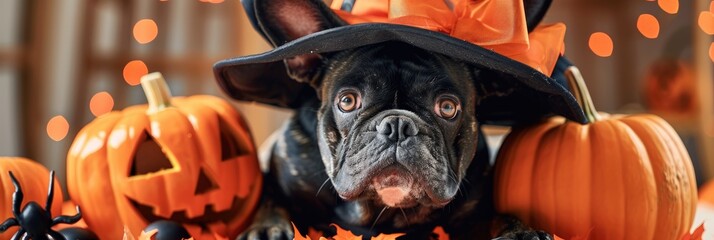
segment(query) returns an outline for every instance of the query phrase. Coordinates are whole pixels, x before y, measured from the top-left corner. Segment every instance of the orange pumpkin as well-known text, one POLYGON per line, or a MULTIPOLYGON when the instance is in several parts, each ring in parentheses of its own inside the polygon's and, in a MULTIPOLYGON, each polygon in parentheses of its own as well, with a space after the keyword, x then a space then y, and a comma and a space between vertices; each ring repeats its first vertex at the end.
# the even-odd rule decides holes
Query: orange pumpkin
MULTIPOLYGON (((12 171, 19 183, 24 195, 22 206, 24 208, 28 202, 33 201, 39 203, 43 207, 47 200, 49 176, 49 171, 42 165, 34 161, 25 158, 5 157, 0 157, 0 181, 1 185, 0 192, 0 221, 13 217, 12 210, 12 196, 15 190, 14 186, 8 172, 12 171)), ((54 193, 51 211, 52 216, 60 216, 63 196, 60 186, 55 176, 54 187, 54 193)), ((0 234, 0 239, 10 239, 16 231, 17 227, 13 227, 0 234)))
POLYGON ((123 112, 115 111, 103 115, 88 124, 79 131, 72 144, 67 156, 66 177, 68 192, 73 202, 81 207, 83 215, 83 221, 102 239, 112 239, 123 234, 123 224, 120 218, 110 180, 106 146, 108 137, 114 125, 124 114, 123 112))
POLYGON ((136 236, 150 223, 159 220, 169 220, 180 223, 197 239, 214 239, 214 235, 232 239, 243 230, 252 218, 261 190, 262 180, 255 149, 247 125, 235 109, 219 98, 210 96, 195 96, 184 98, 172 98, 164 81, 160 74, 156 73, 142 77, 142 85, 149 101, 148 105, 130 107, 121 112, 113 112, 100 117, 85 127, 74 142, 68 158, 68 183, 73 200, 84 209, 94 208, 85 214, 87 224, 98 233, 106 228, 112 231, 112 237, 121 236, 124 224, 136 236), (121 223, 111 219, 111 215, 121 217, 121 223), (69 182, 70 176, 77 179, 69 182))
POLYGON ((572 67, 569 72, 571 87, 591 122, 583 125, 557 117, 537 125, 514 129, 504 142, 500 150, 496 164, 495 200, 498 211, 513 214, 532 226, 546 230, 566 239, 577 237, 587 237, 594 239, 677 239, 690 230, 696 208, 697 192, 692 163, 683 143, 671 126, 655 115, 613 116, 597 114, 579 72, 572 67))

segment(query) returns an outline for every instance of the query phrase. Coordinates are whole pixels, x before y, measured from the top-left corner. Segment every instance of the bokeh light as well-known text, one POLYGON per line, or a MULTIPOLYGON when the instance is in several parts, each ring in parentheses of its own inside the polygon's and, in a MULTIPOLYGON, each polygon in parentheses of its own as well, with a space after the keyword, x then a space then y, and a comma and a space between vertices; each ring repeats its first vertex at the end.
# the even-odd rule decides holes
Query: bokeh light
POLYGON ((661 9, 666 12, 670 14, 675 14, 678 12, 679 6, 679 1, 677 0, 658 0, 658 4, 661 9))
POLYGON ((714 62, 714 42, 712 42, 709 48, 709 56, 711 61, 714 62))
POLYGON ((154 40, 158 34, 158 26, 153 20, 149 19, 142 19, 137 22, 134 26, 133 31, 134 39, 141 44, 145 44, 150 42, 154 40))
POLYGON ((698 20, 698 24, 702 31, 703 31, 707 34, 712 35, 714 35, 714 12, 708 11, 704 11, 700 13, 698 20))
POLYGON ((134 86, 139 84, 141 76, 148 74, 148 69, 144 62, 140 60, 133 60, 126 64, 123 70, 123 76, 125 80, 129 85, 134 86))
POLYGON ((95 94, 91 99, 89 105, 91 113, 96 117, 104 114, 109 112, 113 109, 114 103, 113 97, 109 93, 104 91, 105 92, 100 92, 95 94))
POLYGON ((642 14, 638 17, 637 24, 637 28, 642 35, 647 38, 653 39, 657 38, 660 30, 660 26, 658 21, 653 15, 649 14, 642 14))
POLYGON ((605 33, 601 32, 596 32, 591 35, 589 39, 589 46, 591 50, 598 56, 603 57, 608 57, 612 55, 613 49, 613 42, 609 35, 605 33))
POLYGON ((69 129, 69 124, 67 120, 61 115, 58 115, 50 119, 47 125, 47 133, 50 138, 55 141, 60 141, 65 138, 68 133, 69 129))

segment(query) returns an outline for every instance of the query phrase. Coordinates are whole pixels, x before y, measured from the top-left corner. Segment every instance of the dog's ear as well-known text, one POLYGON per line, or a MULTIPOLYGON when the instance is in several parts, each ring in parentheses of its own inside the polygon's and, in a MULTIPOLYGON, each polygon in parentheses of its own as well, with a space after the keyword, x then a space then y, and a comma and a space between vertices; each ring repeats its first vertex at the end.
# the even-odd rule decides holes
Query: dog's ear
MULTIPOLYGON (((340 26, 347 25, 333 11, 320 0, 255 0, 254 5, 255 16, 261 29, 272 45, 276 47, 301 37, 320 31, 340 26)), ((323 62, 323 56, 318 54, 307 54, 285 59, 285 65, 290 77, 300 82, 307 83, 316 88, 320 85, 320 73, 323 62)))
POLYGON ((528 32, 532 31, 541 21, 545 15, 548 9, 551 4, 552 0, 524 0, 524 5, 527 24, 528 32))
POLYGON ((255 13, 261 28, 273 45, 274 46, 279 46, 296 39, 319 31, 344 25, 346 24, 331 11, 321 0, 255 0, 254 7, 255 13))

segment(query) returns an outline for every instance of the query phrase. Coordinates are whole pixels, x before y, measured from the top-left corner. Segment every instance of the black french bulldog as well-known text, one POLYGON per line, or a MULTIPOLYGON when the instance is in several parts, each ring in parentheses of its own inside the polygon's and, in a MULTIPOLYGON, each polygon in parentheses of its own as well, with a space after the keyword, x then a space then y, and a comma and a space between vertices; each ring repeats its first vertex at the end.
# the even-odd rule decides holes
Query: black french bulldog
MULTIPOLYGON (((473 78, 499 78, 497 74, 484 72, 446 56, 431 53, 404 43, 388 42, 333 53, 304 55, 285 60, 292 78, 313 86, 319 99, 307 98, 284 128, 273 149, 265 184, 263 200, 254 222, 238 239, 293 239, 292 220, 304 234, 308 226, 329 232, 329 224, 334 223, 366 236, 394 232, 407 233, 402 239, 430 239, 434 226, 442 226, 452 239, 553 239, 550 234, 528 228, 512 217, 496 214, 492 204, 492 176, 484 140, 480 132, 476 110, 481 99, 489 95, 504 93, 497 87, 474 86, 473 78)), ((269 40, 277 46, 311 33, 347 24, 319 0, 277 0, 273 1, 256 1, 255 11, 269 40)))

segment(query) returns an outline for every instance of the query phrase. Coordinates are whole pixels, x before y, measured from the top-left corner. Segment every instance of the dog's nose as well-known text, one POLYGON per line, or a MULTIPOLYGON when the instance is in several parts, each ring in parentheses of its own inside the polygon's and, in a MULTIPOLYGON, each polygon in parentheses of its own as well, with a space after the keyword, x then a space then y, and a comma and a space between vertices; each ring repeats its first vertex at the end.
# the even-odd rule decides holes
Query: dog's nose
POLYGON ((395 141, 401 140, 411 136, 414 136, 418 134, 418 129, 416 125, 413 120, 408 117, 400 116, 388 116, 381 120, 381 121, 376 127, 379 133, 388 137, 388 139, 395 141))

